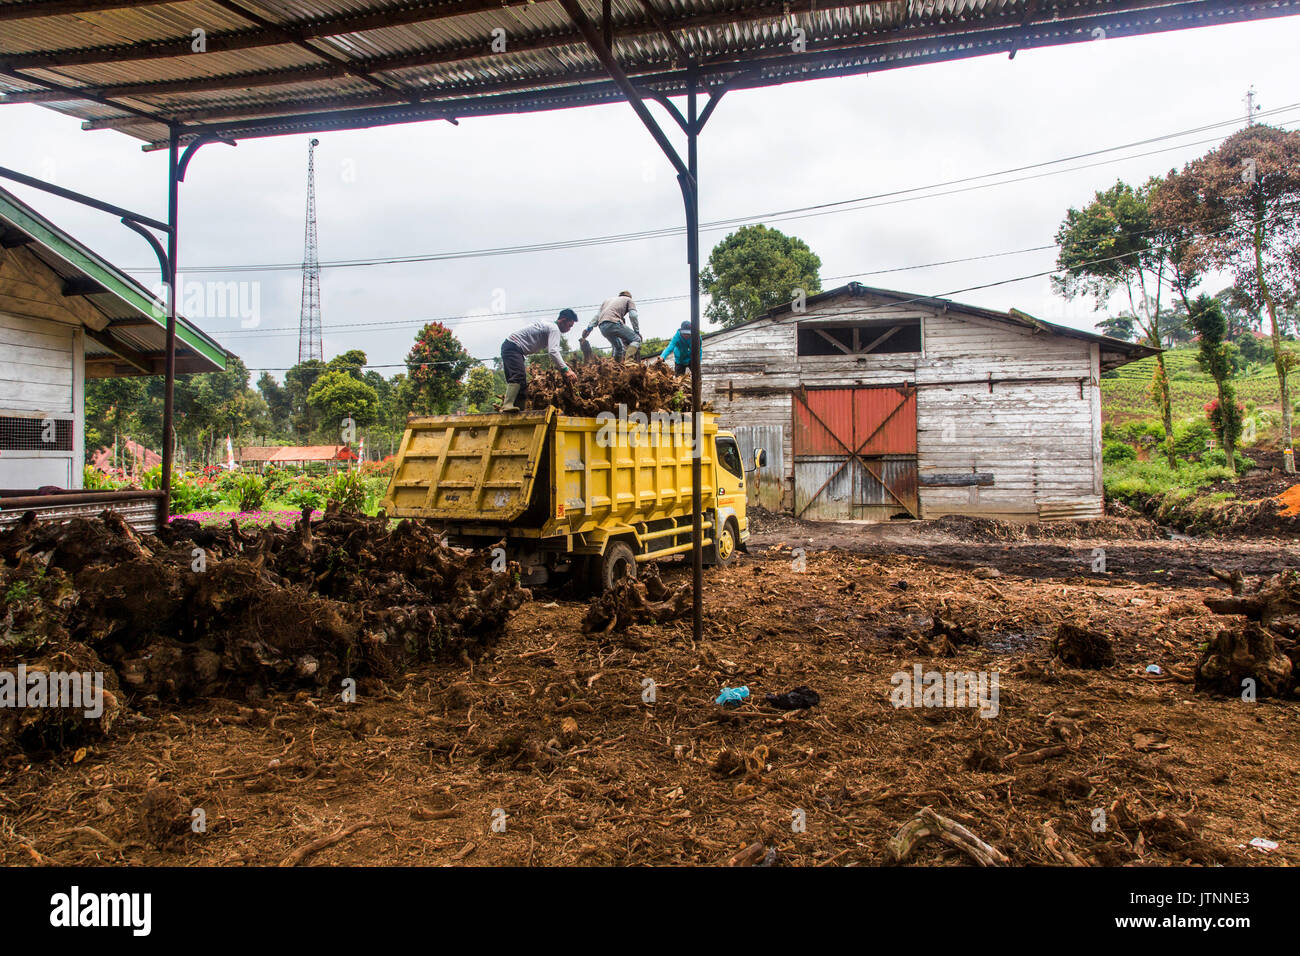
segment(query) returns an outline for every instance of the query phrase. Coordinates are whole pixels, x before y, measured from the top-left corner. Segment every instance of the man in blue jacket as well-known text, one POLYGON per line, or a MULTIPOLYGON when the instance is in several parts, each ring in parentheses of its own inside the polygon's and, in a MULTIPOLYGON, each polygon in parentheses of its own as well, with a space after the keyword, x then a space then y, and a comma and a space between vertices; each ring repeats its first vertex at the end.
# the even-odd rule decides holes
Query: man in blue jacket
POLYGON ((659 357, 666 361, 671 353, 674 358, 674 374, 680 375, 689 370, 692 357, 691 338, 691 321, 683 321, 679 329, 674 335, 659 357))

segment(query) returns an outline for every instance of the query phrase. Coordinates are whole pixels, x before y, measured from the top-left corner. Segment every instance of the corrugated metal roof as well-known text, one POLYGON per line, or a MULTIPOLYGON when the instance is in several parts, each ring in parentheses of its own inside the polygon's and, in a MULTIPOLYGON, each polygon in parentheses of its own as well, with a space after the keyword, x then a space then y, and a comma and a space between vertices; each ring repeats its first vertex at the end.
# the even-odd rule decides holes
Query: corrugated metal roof
MULTIPOLYGON (((80 283, 85 290, 75 292, 107 319, 103 330, 89 329, 84 345, 90 377, 147 374, 161 374, 165 346, 166 307, 145 287, 71 237, 6 190, 0 188, 0 241, 24 248, 65 283, 80 283)), ((178 372, 214 371, 226 368, 227 351, 185 317, 177 315, 177 368, 178 372)))
MULTIPOLYGON (((607 76, 559 0, 187 0, 183 2, 84 0, 0 0, 0 102, 37 102, 83 119, 90 128, 113 127, 156 146, 166 141, 171 123, 236 139, 283 133, 560 108, 619 100, 623 95, 607 76)), ((684 92, 692 74, 703 89, 754 87, 1038 47, 1300 13, 1300 0, 886 0, 854 3, 830 0, 612 0, 608 27, 619 66, 640 85, 664 95, 684 92)), ((602 3, 583 0, 585 15, 603 29, 602 3)))

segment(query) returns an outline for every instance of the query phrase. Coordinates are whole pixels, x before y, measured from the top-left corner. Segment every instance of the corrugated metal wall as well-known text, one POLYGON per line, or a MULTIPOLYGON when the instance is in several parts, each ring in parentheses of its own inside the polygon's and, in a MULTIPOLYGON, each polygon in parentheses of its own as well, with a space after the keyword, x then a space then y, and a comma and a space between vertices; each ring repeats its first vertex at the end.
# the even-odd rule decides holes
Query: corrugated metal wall
POLYGON ((747 470, 748 492, 748 502, 776 512, 782 508, 783 485, 786 472, 784 456, 785 427, 781 426, 751 426, 740 425, 730 427, 736 437, 742 459, 747 470), (757 448, 765 449, 767 457, 767 465, 751 475, 748 469, 753 467, 754 455, 757 448))

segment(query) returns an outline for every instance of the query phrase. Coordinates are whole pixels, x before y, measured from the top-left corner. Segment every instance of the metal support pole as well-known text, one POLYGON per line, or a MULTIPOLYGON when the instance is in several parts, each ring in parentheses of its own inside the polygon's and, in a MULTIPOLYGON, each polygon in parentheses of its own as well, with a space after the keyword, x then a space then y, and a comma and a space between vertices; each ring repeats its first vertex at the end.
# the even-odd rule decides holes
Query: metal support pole
POLYGON ((173 442, 176 322, 177 309, 176 305, 178 198, 180 171, 178 131, 174 126, 169 135, 168 218, 166 268, 163 279, 166 284, 167 312, 165 346, 161 489, 163 494, 159 504, 158 528, 165 526, 170 516, 170 497, 174 451, 173 442))
MULTIPOLYGON (((577 0, 559 0, 607 72, 626 95, 631 106, 676 169, 685 207, 687 224, 687 257, 689 270, 692 349, 691 367, 692 399, 691 411, 693 448, 691 473, 692 501, 693 635, 697 643, 703 638, 703 556, 702 473, 703 429, 701 409, 700 317, 697 152, 698 136, 720 99, 724 89, 713 90, 703 112, 697 112, 697 73, 693 64, 687 69, 687 116, 684 120, 665 95, 649 94, 662 103, 687 135, 687 158, 684 162, 644 104, 642 95, 618 64, 610 47, 610 37, 601 34, 586 16, 577 0)), ((714 540, 719 532, 715 519, 714 540)))
MULTIPOLYGON (((687 233, 687 254, 690 288, 691 358, 693 453, 691 473, 693 526, 692 530, 693 636, 697 644, 703 637, 702 466, 703 432, 701 409, 701 351, 697 346, 700 334, 698 218, 697 142, 698 136, 696 82, 695 72, 690 70, 687 82, 687 131, 689 177, 679 177, 685 206, 687 233)), ((715 516, 713 533, 715 542, 719 533, 715 516)))

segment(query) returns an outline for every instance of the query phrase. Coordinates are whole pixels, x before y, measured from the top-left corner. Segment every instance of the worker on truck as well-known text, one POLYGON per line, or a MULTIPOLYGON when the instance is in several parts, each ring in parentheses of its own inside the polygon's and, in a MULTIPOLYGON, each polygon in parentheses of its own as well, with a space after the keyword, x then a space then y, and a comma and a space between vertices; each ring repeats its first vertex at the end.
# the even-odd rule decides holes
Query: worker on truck
MULTIPOLYGON (((681 325, 661 354, 660 359, 666 361, 669 355, 673 355, 674 361, 674 374, 679 376, 689 369, 692 358, 692 346, 691 321, 685 320, 681 325)), ((700 338, 696 336, 695 340, 697 344, 700 338)))
POLYGON ((590 321, 580 338, 583 343, 597 326, 612 348, 615 361, 623 361, 625 352, 630 360, 636 360, 642 340, 640 334, 637 310, 629 292, 624 290, 616 296, 604 301, 595 317, 590 321))
POLYGON ((504 401, 500 410, 504 412, 518 411, 524 406, 527 392, 526 359, 528 355, 546 352, 570 381, 576 381, 577 376, 568 366, 560 350, 561 336, 569 331, 576 325, 578 318, 573 309, 564 308, 554 322, 538 321, 510 335, 503 343, 501 350, 501 359, 507 385, 504 401))

